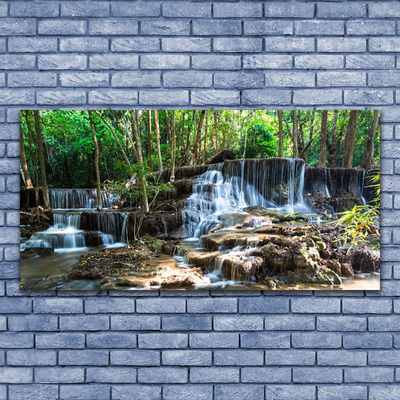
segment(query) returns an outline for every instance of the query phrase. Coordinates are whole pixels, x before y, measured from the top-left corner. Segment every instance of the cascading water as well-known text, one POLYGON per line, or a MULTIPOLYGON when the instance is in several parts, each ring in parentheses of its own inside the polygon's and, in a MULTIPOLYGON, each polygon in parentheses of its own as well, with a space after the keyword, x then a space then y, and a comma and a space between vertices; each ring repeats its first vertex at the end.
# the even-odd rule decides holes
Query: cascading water
POLYGON ((192 194, 188 199, 183 217, 183 224, 188 236, 197 239, 214 228, 220 225, 222 214, 242 211, 245 207, 258 206, 286 213, 292 213, 298 211, 305 212, 309 211, 303 200, 305 166, 303 160, 275 159, 255 159, 253 160, 236 160, 210 166, 207 172, 201 175, 194 186, 192 194))
MULTIPOLYGON (((78 251, 83 250, 94 243, 105 246, 119 246, 124 244, 126 240, 126 231, 127 215, 124 213, 119 213, 97 212, 94 210, 97 206, 97 195, 96 190, 92 189, 50 189, 51 207, 57 211, 53 211, 53 217, 54 225, 45 231, 33 234, 28 240, 21 244, 21 252, 28 248, 51 248, 58 252, 78 251), (83 211, 94 216, 95 221, 90 232, 81 229, 83 211)), ((109 193, 102 191, 102 198, 103 208, 109 207, 116 197, 109 193)))

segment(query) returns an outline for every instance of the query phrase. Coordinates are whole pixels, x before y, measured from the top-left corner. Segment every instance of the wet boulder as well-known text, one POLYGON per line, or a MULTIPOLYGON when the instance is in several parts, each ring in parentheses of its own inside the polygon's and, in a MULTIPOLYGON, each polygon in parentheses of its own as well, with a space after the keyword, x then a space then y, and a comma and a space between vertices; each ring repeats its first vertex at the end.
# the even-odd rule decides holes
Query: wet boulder
POLYGON ((357 272, 372 272, 376 271, 380 269, 380 252, 377 250, 360 249, 356 249, 349 252, 349 259, 351 263, 353 269, 357 272))
POLYGON ((236 158, 236 156, 234 152, 229 150, 223 150, 209 160, 208 160, 207 164, 214 164, 221 163, 227 160, 235 160, 236 158))

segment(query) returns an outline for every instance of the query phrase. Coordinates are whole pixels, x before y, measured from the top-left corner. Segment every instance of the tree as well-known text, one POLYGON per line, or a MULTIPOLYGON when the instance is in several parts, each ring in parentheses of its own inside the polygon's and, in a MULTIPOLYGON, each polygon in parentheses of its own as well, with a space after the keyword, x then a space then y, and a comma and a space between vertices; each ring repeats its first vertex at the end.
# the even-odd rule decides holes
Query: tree
POLYGON ((175 167, 176 161, 175 163, 176 151, 176 119, 175 110, 172 110, 173 116, 172 122, 172 126, 171 143, 170 142, 171 148, 171 174, 170 181, 173 182, 175 181, 175 167))
POLYGON ((327 138, 327 127, 328 111, 323 109, 322 114, 321 125, 320 146, 320 152, 317 166, 320 167, 324 167, 326 166, 326 162, 327 156, 326 158, 327 138))
POLYGON ((24 139, 22 130, 22 126, 20 124, 20 157, 21 167, 23 174, 25 186, 28 189, 32 189, 33 187, 32 179, 31 179, 28 168, 26 157, 24 139))
POLYGON ((161 154, 160 141, 160 137, 159 120, 158 111, 154 109, 155 123, 156 140, 156 144, 158 159, 158 170, 161 171, 163 170, 162 158, 161 154))
POLYGON ((41 177, 44 202, 45 208, 50 208, 50 204, 48 190, 46 174, 45 161, 43 150, 43 144, 42 139, 43 141, 40 123, 39 111, 34 110, 34 115, 36 135, 39 157, 41 177))
POLYGON ((151 110, 147 110, 147 121, 148 141, 148 149, 149 167, 151 173, 153 170, 152 150, 152 143, 151 124, 151 110))
POLYGON ((375 135, 377 130, 379 119, 379 110, 374 110, 373 115, 373 119, 369 133, 365 150, 363 158, 361 164, 361 168, 368 168, 372 165, 373 161, 374 149, 374 143, 375 135))
POLYGON ((282 110, 278 110, 278 115, 279 133, 279 144, 278 157, 283 157, 283 120, 282 116, 283 112, 282 110))
POLYGON ((329 147, 328 164, 329 167, 336 167, 337 165, 337 147, 338 149, 337 143, 337 139, 336 135, 337 129, 338 114, 338 110, 335 110, 334 113, 332 129, 331 138, 331 143, 329 147))
POLYGON ((144 166, 142 149, 140 136, 139 132, 138 121, 138 110, 134 111, 131 111, 131 120, 132 130, 134 135, 136 151, 138 164, 139 176, 139 182, 141 190, 143 207, 145 213, 149 213, 149 207, 146 186, 144 166))
POLYGON ((204 120, 205 114, 205 110, 201 110, 199 122, 197 128, 197 132, 194 143, 193 148, 193 156, 192 160, 194 165, 198 165, 199 155, 199 148, 201 141, 201 137, 202 125, 204 120))
POLYGON ((343 154, 342 167, 349 168, 353 167, 353 159, 354 145, 356 129, 357 120, 358 114, 358 110, 351 110, 350 113, 345 139, 344 151, 343 154))
POLYGON ((96 182, 97 204, 97 209, 99 212, 102 208, 102 201, 101 194, 100 183, 99 158, 99 148, 94 125, 92 111, 88 111, 92 137, 93 138, 95 154, 95 161, 94 159, 95 166, 96 182))
POLYGON ((295 110, 293 110, 293 134, 292 138, 293 144, 293 158, 297 158, 298 156, 298 130, 297 115, 297 111, 295 110))

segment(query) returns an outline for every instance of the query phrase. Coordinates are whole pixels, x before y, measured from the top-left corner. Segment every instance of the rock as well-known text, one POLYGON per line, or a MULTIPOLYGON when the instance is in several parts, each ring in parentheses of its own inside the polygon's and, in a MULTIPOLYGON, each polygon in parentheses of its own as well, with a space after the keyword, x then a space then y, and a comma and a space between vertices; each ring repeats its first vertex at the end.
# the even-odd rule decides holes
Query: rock
POLYGON ((249 281, 257 275, 259 271, 262 267, 264 261, 263 258, 255 256, 249 257, 243 259, 234 256, 234 257, 225 258, 221 269, 223 276, 230 280, 241 281, 249 281))
POLYGON ((325 243, 322 241, 317 241, 316 244, 317 247, 320 252, 321 252, 327 249, 326 243, 325 243))
POLYGON ((26 248, 25 250, 20 252, 20 256, 21 260, 30 259, 52 255, 54 253, 54 249, 52 248, 26 248))
POLYGON ((204 272, 208 271, 210 267, 214 265, 215 260, 221 253, 217 251, 211 252, 190 251, 186 255, 189 264, 202 269, 204 272))
POLYGON ((176 252, 176 246, 173 242, 167 241, 169 242, 164 242, 162 246, 161 251, 162 253, 167 255, 174 256, 176 252))
POLYGON ((226 160, 234 160, 237 158, 236 157, 235 153, 229 150, 223 150, 209 160, 208 160, 207 164, 215 164, 224 162, 226 160))
POLYGON ((161 282, 161 286, 164 288, 172 288, 177 287, 175 288, 188 287, 193 286, 202 283, 206 283, 205 280, 198 276, 191 274, 192 275, 184 276, 175 276, 173 275, 168 277, 161 282))
POLYGON ((131 264, 122 262, 115 262, 111 264, 111 268, 113 269, 117 269, 126 270, 131 268, 132 266, 131 264))
POLYGON ((359 272, 372 272, 376 271, 380 269, 380 253, 378 250, 357 249, 350 251, 349 256, 350 261, 354 271, 359 272))

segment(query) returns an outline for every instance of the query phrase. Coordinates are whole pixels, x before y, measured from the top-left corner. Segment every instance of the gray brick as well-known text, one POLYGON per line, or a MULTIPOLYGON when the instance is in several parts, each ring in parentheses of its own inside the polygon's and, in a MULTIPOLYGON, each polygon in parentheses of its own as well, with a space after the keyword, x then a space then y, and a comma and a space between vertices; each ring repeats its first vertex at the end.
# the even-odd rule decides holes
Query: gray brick
POLYGON ((289 105, 291 101, 291 92, 287 90, 275 90, 255 89, 253 90, 244 90, 242 94, 242 101, 243 105, 260 105, 264 104, 279 105, 289 105))
MULTIPOLYGON (((373 35, 373 36, 380 35, 395 35, 395 25, 394 21, 385 21, 383 24, 382 21, 376 20, 352 20, 346 22, 346 29, 347 35, 355 35, 359 36, 368 35, 366 36, 373 35)), ((370 12, 371 14, 371 8, 369 8, 370 12)), ((382 3, 379 4, 382 5, 382 3)))
POLYGON ((86 33, 86 26, 85 21, 74 20, 66 19, 58 19, 56 20, 40 20, 38 23, 38 33, 41 35, 82 35, 86 33))
POLYGON ((11 350, 7 352, 7 364, 11 366, 55 366, 57 361, 57 355, 56 351, 52 350, 31 350, 25 349, 23 350, 11 350))
POLYGON ((365 367, 363 368, 346 368, 344 371, 344 378, 345 382, 357 382, 355 383, 362 382, 368 383, 383 382, 394 382, 394 372, 392 368, 370 367, 365 367))
MULTIPOLYGON (((184 90, 176 90, 170 93, 158 91, 140 91, 139 95, 140 99, 140 104, 143 105, 171 105, 169 106, 178 105, 189 105, 189 95, 188 91, 184 90)), ((170 311, 173 312, 183 312, 181 311, 170 311)))
MULTIPOLYGON (((328 104, 337 105, 342 103, 342 93, 340 90, 326 89, 311 89, 307 90, 298 90, 294 91, 293 100, 294 105, 305 105, 328 104)), ((299 298, 295 300, 300 300, 299 298)))
POLYGON ((290 348, 290 333, 279 333, 259 332, 256 333, 247 333, 241 334, 240 341, 242 348, 290 348))
POLYGON ((161 13, 160 8, 160 3, 152 2, 115 2, 111 4, 111 15, 117 17, 153 17, 160 16, 161 13))
POLYGON ((148 334, 139 334, 139 348, 150 349, 154 349, 182 348, 186 348, 188 344, 188 334, 172 333, 150 333, 148 334))
POLYGON ((34 68, 35 64, 35 55, 3 55, 0 59, 0 68, 4 70, 16 69, 20 70, 21 69, 29 70, 34 68))
POLYGON ((239 299, 239 313, 256 313, 258 312, 263 313, 285 313, 289 311, 289 299, 285 298, 273 297, 262 297, 260 298, 243 298, 239 299))
POLYGON ((368 361, 369 365, 393 365, 397 366, 400 365, 400 351, 396 350, 373 350, 368 352, 368 361))
POLYGON ((109 368, 87 368, 86 373, 86 382, 91 383, 136 383, 136 370, 131 368, 107 367, 109 368))
POLYGON ((47 72, 31 72, 10 72, 8 75, 8 86, 11 87, 56 87, 57 83, 57 77, 55 73, 47 72))
POLYGON ((319 87, 337 87, 341 86, 345 87, 352 86, 366 86, 366 73, 362 72, 350 72, 342 71, 338 72, 334 71, 327 72, 318 72, 317 77, 317 82, 319 87))
POLYGON ((334 330, 343 331, 365 331, 367 327, 367 321, 365 317, 341 316, 317 316, 317 329, 320 331, 336 331, 334 330))
POLYGON ((189 385, 187 384, 183 386, 181 385, 167 385, 163 387, 163 400, 186 400, 191 398, 195 398, 198 400, 207 400, 213 397, 213 387, 208 385, 189 385))
MULTIPOLYGON (((7 156, 8 158, 19 157, 20 149, 19 143, 13 142, 7 144, 7 156)), ((19 225, 15 225, 13 226, 17 226, 19 225)), ((11 214, 10 215, 11 217, 11 214)))
POLYGON ((194 20, 192 23, 193 35, 199 35, 216 36, 224 35, 234 36, 242 34, 242 26, 241 21, 231 20, 194 20))
POLYGON ((323 368, 300 368, 298 367, 293 369, 293 382, 296 383, 342 383, 342 370, 339 368, 331 368, 327 367, 322 369, 323 368))
POLYGON ((86 385, 76 384, 78 385, 60 385, 60 400, 69 400, 74 398, 104 400, 109 399, 110 387, 107 385, 96 384, 86 385))
POLYGON ((89 21, 89 35, 116 35, 114 36, 122 35, 138 35, 138 22, 134 20, 130 19, 125 20, 108 18, 109 19, 102 19, 94 19, 89 21))
POLYGON ((249 383, 262 383, 266 382, 279 383, 290 383, 291 379, 291 368, 283 368, 275 369, 277 368, 255 367, 248 367, 242 369, 241 374, 241 378, 242 382, 249 383))
POLYGON ((328 350, 326 351, 318 351, 317 357, 317 361, 318 365, 329 366, 367 366, 367 353, 365 352, 354 351, 336 350, 328 350))
POLYGON ((191 101, 192 105, 199 106, 211 104, 232 105, 230 106, 240 105, 240 93, 235 91, 227 90, 191 90, 191 101))
POLYGON ((395 61, 394 56, 386 55, 367 55, 346 55, 346 68, 351 69, 382 69, 384 70, 389 69, 393 69, 395 66, 395 61))
POLYGON ((219 367, 214 367, 210 368, 204 367, 193 367, 190 371, 190 382, 193 383, 239 383, 239 368, 219 367))
POLYGON ((59 4, 55 3, 47 2, 36 2, 32 3, 20 2, 14 2, 10 4, 10 16, 13 17, 55 17, 59 16, 59 4))
POLYGON ((162 365, 193 366, 206 366, 212 364, 212 351, 190 350, 174 350, 170 351, 162 351, 162 365))
POLYGON ((164 313, 180 313, 185 312, 186 303, 184 299, 137 299, 136 304, 138 313, 158 313, 161 311, 164 313))
POLYGON ((225 89, 234 88, 238 89, 251 88, 260 88, 264 86, 264 75, 260 72, 226 72, 222 73, 216 73, 214 76, 214 84, 216 88, 227 88, 225 89))
POLYGON ((58 105, 81 104, 86 104, 86 95, 85 91, 78 91, 72 90, 70 91, 66 90, 61 91, 42 91, 37 93, 37 104, 44 105, 58 105))
POLYGON ((231 316, 214 316, 214 330, 219 331, 233 331, 237 330, 242 331, 252 331, 263 330, 263 316, 237 316, 233 315, 231 316))
POLYGON ((380 299, 342 299, 342 309, 343 313, 348 314, 348 313, 355 314, 388 314, 392 312, 392 300, 380 299))
POLYGON ((2 367, 0 370, 0 383, 6 383, 10 384, 15 383, 31 383, 33 380, 33 368, 23 368, 25 367, 16 368, 2 367))
POLYGON ((58 321, 57 317, 53 316, 44 316, 27 315, 23 316, 8 316, 8 327, 10 331, 56 331, 58 328, 58 321))
POLYGON ((97 366, 108 365, 108 352, 104 350, 60 350, 59 353, 59 365, 92 365, 97 366))
POLYGON ((367 398, 367 390, 368 390, 366 386, 347 385, 337 386, 339 385, 331 386, 326 386, 318 385, 318 398, 321 400, 336 400, 339 398, 343 400, 351 400, 355 399, 366 400, 367 398))
POLYGON ((274 35, 272 36, 279 35, 289 35, 293 34, 293 22, 289 21, 265 20, 267 21, 244 21, 244 34, 247 35, 274 35))
POLYGON ((237 311, 237 300, 233 298, 210 298, 206 299, 200 298, 198 299, 188 299, 187 306, 187 311, 190 313, 233 313, 237 311))
POLYGON ((299 333, 292 333, 292 346, 295 348, 341 348, 341 333, 311 332, 304 332, 299 333))
POLYGON ((339 36, 344 35, 344 21, 335 21, 313 20, 307 20, 303 21, 295 21, 295 33, 298 35, 311 36, 318 35, 335 36, 339 36))
MULTIPOLYGON (((192 58, 192 66, 194 69, 211 70, 239 70, 241 67, 241 61, 240 56, 228 55, 193 55, 192 58)), ((184 55, 180 57, 185 57, 184 55)))
POLYGON ((309 299, 307 298, 297 298, 292 300, 291 307, 293 313, 336 313, 340 312, 340 299, 328 298, 309 299))
POLYGON ((355 53, 361 53, 366 51, 366 39, 360 38, 317 38, 317 52, 325 52, 330 53, 328 52, 339 53, 346 53, 350 52, 355 53))
POLYGON ((0 87, 4 87, 5 85, 5 75, 6 74, 2 73, 0 75, 0 87))
POLYGON ((32 348, 34 343, 34 338, 32 333, 18 333, 0 332, 0 340, 2 349, 8 349, 6 348, 15 349, 28 348, 32 348))
POLYGON ((64 17, 103 17, 109 15, 109 6, 106 2, 94 1, 89 2, 76 2, 72 3, 68 2, 61 4, 61 15, 64 17))
POLYGON ((205 38, 162 38, 162 51, 169 52, 211 52, 211 39, 205 38))
POLYGON ((98 55, 91 55, 89 59, 89 65, 91 69, 96 70, 113 70, 134 69, 138 69, 138 56, 133 54, 129 55, 121 54, 100 54, 98 55))
POLYGON ((51 368, 35 368, 35 382, 42 383, 83 383, 85 380, 85 373, 84 368, 64 368, 55 367, 51 368))
POLYGON ((111 365, 141 366, 156 366, 160 365, 160 354, 158 351, 148 350, 112 350, 110 353, 110 361, 111 365))
POLYGON ((286 365, 290 366, 295 365, 314 365, 316 361, 316 354, 314 351, 304 350, 267 350, 265 353, 265 365, 273 365, 277 366, 286 365))
POLYGON ((281 315, 277 316, 267 316, 265 319, 265 330, 293 330, 297 331, 310 330, 314 330, 315 326, 315 317, 308 316, 294 315, 281 315))
POLYGON ((60 50, 64 52, 104 52, 108 51, 108 39, 102 38, 60 38, 60 50))
POLYGON ((0 4, 0 17, 6 17, 8 12, 8 4, 3 2, 3 3, 0 4))
POLYGON ((12 18, 12 24, 10 23, 10 19, 6 19, 0 20, 0 36, 28 35, 34 35, 36 31, 36 21, 33 19, 22 19, 12 18))
POLYGON ((236 52, 234 53, 241 52, 258 52, 262 51, 262 39, 258 38, 213 38, 213 50, 216 52, 236 52))
POLYGON ((79 315, 73 316, 64 316, 60 317, 60 329, 66 331, 85 330, 90 331, 105 330, 109 330, 109 316, 79 315))
POLYGON ((183 368, 167 367, 151 367, 146 369, 140 368, 138 370, 138 382, 143 383, 187 383, 188 379, 188 373, 187 369, 183 368))
POLYGON ((85 312, 88 313, 133 313, 135 310, 135 299, 124 299, 112 298, 114 299, 106 298, 91 298, 85 300, 85 312))
POLYGON ((386 37, 384 38, 370 38, 369 41, 369 50, 372 52, 397 52, 399 48, 400 44, 400 38, 386 37))
POLYGON ((57 38, 37 37, 10 37, 8 40, 8 46, 9 52, 17 53, 24 52, 33 53, 37 53, 56 52, 57 48, 57 38))
POLYGON ((102 90, 91 91, 89 94, 88 103, 90 104, 97 105, 101 104, 108 105, 116 104, 136 105, 138 101, 138 94, 136 91, 128 90, 118 90, 104 89, 102 90))
MULTIPOLYGON (((68 73, 60 73, 60 82, 61 86, 66 87, 105 87, 109 85, 109 77, 107 73, 99 73, 72 72, 68 73)), ((43 73, 40 74, 43 75, 43 73)))
POLYGON ((338 69, 343 68, 344 62, 344 55, 319 55, 321 54, 315 55, 296 55, 294 61, 295 59, 295 67, 302 69, 338 69))
POLYGON ((316 391, 315 386, 306 385, 302 384, 303 385, 267 385, 265 389, 266 398, 270 399, 291 400, 296 398, 300 398, 303 400, 314 400, 316 397, 316 391))
POLYGON ((336 19, 334 18, 345 19, 350 19, 366 17, 367 10, 365 4, 355 3, 344 3, 339 6, 333 3, 317 3, 317 18, 329 18, 336 19))
MULTIPOLYGON (((29 314, 31 311, 32 303, 31 299, 25 298, 0 298, 0 313, 6 314, 12 310, 13 313, 18 314, 29 314)), ((2 231, 5 230, 3 227, 2 231)))
POLYGON ((240 3, 234 4, 236 3, 229 4, 229 8, 223 3, 215 3, 213 10, 213 16, 216 18, 231 17, 235 18, 242 17, 262 17, 262 5, 258 3, 240 3))
POLYGON ((69 70, 67 69, 76 70, 82 70, 86 68, 87 64, 87 57, 84 55, 68 54, 59 54, 55 55, 38 55, 38 66, 39 70, 69 70))
POLYGON ((159 330, 161 325, 160 318, 159 316, 130 315, 121 315, 117 316, 111 316, 111 329, 116 330, 132 330, 136 331, 145 330, 159 330))
POLYGON ((129 38, 116 38, 111 39, 111 50, 114 52, 158 52, 160 49, 160 39, 156 38, 142 37, 133 37, 129 38))
POLYGON ((52 298, 36 298, 33 302, 33 308, 35 313, 55 314, 83 313, 83 303, 81 299, 52 298))
POLYGON ((146 385, 140 385, 136 384, 134 385, 120 385, 112 387, 112 398, 120 400, 140 400, 144 398, 151 400, 161 400, 161 387, 153 385, 150 386, 146 385))
POLYGON ((344 103, 347 105, 388 105, 393 104, 393 92, 390 90, 374 90, 367 89, 363 90, 344 90, 344 103))
POLYGON ((380 333, 359 333, 355 334, 343 334, 343 348, 359 348, 363 349, 386 348, 392 348, 392 338, 390 334, 380 333))
POLYGON ((211 3, 199 3, 177 2, 167 2, 162 5, 162 13, 164 17, 179 18, 204 18, 211 17, 211 3))
POLYGON ((136 335, 131 333, 119 332, 101 332, 99 333, 91 333, 87 334, 87 340, 86 338, 88 348, 136 348, 136 335))
POLYGON ((380 317, 370 317, 368 322, 369 330, 372 331, 398 331, 400 328, 400 316, 384 316, 380 317))
POLYGON ((57 385, 44 385, 31 384, 27 385, 10 385, 9 390, 9 399, 12 400, 27 399, 32 400, 30 399, 41 400, 47 400, 51 398, 57 398, 58 394, 58 389, 57 385))
POLYGON ((214 364, 221 366, 237 366, 246 365, 250 366, 255 365, 264 365, 264 355, 263 351, 259 350, 218 350, 214 352, 214 364))
POLYGON ((140 33, 143 35, 155 35, 159 36, 170 35, 188 35, 190 32, 190 21, 181 21, 177 20, 173 21, 165 20, 156 20, 152 21, 144 20, 141 24, 141 29, 140 33))
POLYGON ((239 333, 221 333, 211 332, 209 333, 194 333, 189 335, 189 346, 192 348, 235 348, 239 347, 239 333))
POLYGON ((269 18, 273 17, 278 18, 313 18, 314 14, 314 4, 310 3, 300 3, 292 4, 294 3, 276 2, 267 2, 264 6, 264 16, 269 18))
MULTIPOLYGON (((212 87, 212 73, 207 72, 193 71, 183 71, 175 72, 171 71, 163 74, 163 79, 164 87, 180 88, 184 87, 188 88, 195 87, 212 87)), ((159 78, 155 80, 155 85, 160 86, 159 78)), ((153 85, 154 84, 154 80, 152 80, 153 85)))
POLYGON ((260 385, 251 385, 241 384, 240 386, 234 385, 215 385, 215 400, 228 400, 226 399, 235 400, 242 400, 247 398, 250 399, 260 399, 264 397, 264 386, 260 385))
POLYGON ((243 55, 243 67, 246 69, 288 69, 292 68, 292 57, 288 55, 243 55))
POLYGON ((198 331, 211 330, 212 328, 212 317, 207 315, 208 316, 190 315, 181 315, 177 316, 162 316, 162 329, 166 331, 189 331, 194 330, 198 331))
POLYGON ((265 74, 265 86, 273 88, 274 87, 315 87, 315 74, 307 72, 276 72, 272 71, 265 74))
POLYGON ((368 76, 368 80, 369 86, 374 87, 398 87, 400 83, 400 72, 398 71, 387 71, 385 72, 381 71, 377 71, 375 72, 370 72, 368 76))
POLYGON ((161 54, 159 55, 142 55, 140 58, 140 65, 142 69, 189 69, 189 56, 183 55, 167 55, 161 54))
POLYGON ((379 2, 375 2, 377 3, 371 3, 369 6, 369 17, 372 18, 392 18, 399 17, 400 15, 400 5, 396 2, 389 2, 385 3, 379 2))

